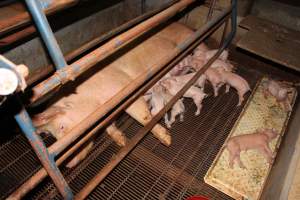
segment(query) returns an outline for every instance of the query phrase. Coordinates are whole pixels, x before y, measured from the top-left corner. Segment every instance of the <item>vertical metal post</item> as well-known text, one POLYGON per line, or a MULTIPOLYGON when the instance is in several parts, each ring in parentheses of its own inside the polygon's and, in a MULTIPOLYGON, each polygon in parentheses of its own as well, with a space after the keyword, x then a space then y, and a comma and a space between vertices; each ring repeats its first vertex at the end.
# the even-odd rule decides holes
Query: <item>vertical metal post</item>
MULTIPOLYGON (((30 143, 33 149, 47 172, 52 179, 57 188, 64 198, 65 199, 73 199, 73 195, 71 190, 60 171, 57 166, 54 160, 54 156, 49 154, 47 148, 41 139, 37 134, 35 127, 33 125, 30 117, 23 105, 19 104, 22 106, 20 111, 14 116, 18 124, 30 143)), ((18 98, 18 103, 20 103, 20 101, 18 98)))
POLYGON ((51 28, 48 22, 42 7, 40 0, 25 0, 26 3, 35 23, 40 34, 46 46, 51 57, 56 68, 56 69, 60 69, 66 66, 67 64, 55 38, 51 28))

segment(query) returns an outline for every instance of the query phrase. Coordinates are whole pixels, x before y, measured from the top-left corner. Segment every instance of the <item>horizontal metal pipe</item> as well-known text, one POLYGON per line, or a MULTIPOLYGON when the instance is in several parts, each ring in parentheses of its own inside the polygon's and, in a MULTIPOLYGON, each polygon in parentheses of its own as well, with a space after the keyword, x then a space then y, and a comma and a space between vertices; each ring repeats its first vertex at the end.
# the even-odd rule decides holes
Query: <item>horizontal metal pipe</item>
POLYGON ((59 86, 64 84, 71 80, 73 80, 81 74, 99 62, 115 52, 119 49, 132 41, 139 36, 167 20, 176 14, 195 1, 196 0, 182 0, 167 9, 154 16, 147 20, 124 33, 112 39, 108 42, 94 51, 83 57, 72 64, 62 69, 57 71, 54 75, 49 78, 36 86, 32 89, 33 95, 30 102, 34 102, 59 86))
POLYGON ((67 66, 67 64, 65 60, 62 52, 59 46, 51 28, 45 15, 41 5, 40 1, 32 0, 25 0, 26 3, 35 23, 40 34, 47 48, 49 54, 56 68, 57 69, 61 69, 67 66))
MULTIPOLYGON (((127 100, 100 123, 95 127, 77 143, 73 146, 64 154, 56 161, 57 165, 59 165, 66 159, 70 156, 82 145, 91 139, 99 130, 105 126, 110 122, 115 119, 122 110, 124 110, 133 103, 136 99, 147 91, 159 80, 177 63, 182 59, 183 59, 185 55, 199 44, 199 43, 216 29, 219 28, 224 20, 221 20, 216 26, 211 28, 204 34, 199 38, 198 42, 194 43, 184 54, 181 54, 166 67, 162 69, 162 71, 156 76, 152 79, 144 86, 127 100)), ((43 169, 41 169, 35 174, 19 188, 15 192, 11 194, 10 199, 20 199, 27 193, 32 189, 38 185, 47 175, 46 171, 43 169)), ((205 32, 205 30, 202 31, 205 32)))
POLYGON ((15 118, 18 124, 28 140, 32 147, 42 164, 42 165, 49 175, 53 181, 55 185, 64 198, 65 199, 72 199, 73 195, 71 190, 54 161, 54 157, 50 154, 48 153, 47 148, 40 137, 39 137, 35 128, 33 125, 28 113, 27 112, 23 106, 20 111, 15 116, 15 118))
POLYGON ((161 7, 152 11, 150 11, 127 22, 107 33, 98 37, 97 37, 83 45, 77 49, 67 54, 65 58, 68 62, 86 51, 94 47, 104 41, 116 35, 129 28, 154 15, 169 7, 175 3, 179 1, 177 0, 173 1, 172 1, 161 7))
MULTIPOLYGON (((15 15, 15 16, 9 18, 5 18, 5 20, 0 20, 0 35, 2 35, 25 25, 29 23, 30 21, 30 16, 28 12, 24 11, 20 11, 20 13, 15 15)), ((79 0, 54 0, 45 11, 46 14, 52 14, 57 11, 64 9, 77 3, 78 3, 79 0)), ((1 11, 1 9, 5 9, 4 8, 0 8, 0 13, 1 11)))
POLYGON ((210 66, 221 54, 222 52, 232 39, 233 38, 229 36, 222 47, 218 51, 198 72, 194 75, 192 79, 187 82, 183 87, 165 106, 165 107, 160 110, 145 127, 141 128, 125 147, 124 147, 112 158, 108 164, 104 166, 100 172, 75 196, 75 200, 81 200, 86 198, 104 179, 135 147, 147 134, 154 126, 165 114, 186 92, 198 79, 210 66))
POLYGON ((0 39, 0 48, 8 46, 24 38, 31 35, 36 32, 36 30, 34 26, 30 26, 28 27, 27 27, 22 30, 15 33, 9 35, 0 39))

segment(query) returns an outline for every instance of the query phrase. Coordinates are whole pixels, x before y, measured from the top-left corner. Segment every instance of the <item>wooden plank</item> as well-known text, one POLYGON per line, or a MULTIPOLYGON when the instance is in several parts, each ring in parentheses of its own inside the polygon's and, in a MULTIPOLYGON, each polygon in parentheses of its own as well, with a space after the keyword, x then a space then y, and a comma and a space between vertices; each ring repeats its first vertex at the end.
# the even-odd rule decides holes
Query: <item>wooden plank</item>
POLYGON ((237 44, 237 46, 250 52, 280 64, 287 67, 295 70, 300 71, 300 32, 294 31, 275 24, 266 20, 264 20, 251 16, 244 19, 239 26, 249 30, 241 39, 237 44))
MULTIPOLYGON (((236 199, 249 199, 254 200, 259 199, 264 187, 272 166, 268 164, 265 158, 257 150, 250 150, 241 152, 241 159, 247 168, 243 169, 236 165, 232 168, 229 167, 229 155, 226 146, 226 142, 225 142, 207 173, 205 177, 205 182, 236 199)), ((287 125, 291 112, 286 111, 279 106, 275 98, 271 96, 265 98, 263 94, 263 88, 262 84, 265 80, 263 79, 253 91, 252 95, 249 99, 242 113, 236 123, 227 139, 227 140, 233 136, 251 133, 259 129, 268 128, 273 128, 281 134, 269 144, 270 146, 275 156, 276 155, 287 125)), ((297 93, 295 89, 290 95, 291 104, 294 105, 297 93)))

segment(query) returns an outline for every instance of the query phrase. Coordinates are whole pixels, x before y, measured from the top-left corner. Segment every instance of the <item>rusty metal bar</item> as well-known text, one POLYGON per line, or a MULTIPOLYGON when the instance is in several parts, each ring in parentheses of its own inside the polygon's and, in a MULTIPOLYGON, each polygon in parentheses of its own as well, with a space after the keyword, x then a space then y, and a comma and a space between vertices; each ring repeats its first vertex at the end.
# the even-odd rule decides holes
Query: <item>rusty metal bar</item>
MULTIPOLYGON (((231 33, 220 49, 218 51, 193 77, 192 79, 187 82, 184 86, 165 106, 165 107, 160 110, 145 127, 141 128, 125 147, 122 148, 98 174, 75 196, 75 200, 81 200, 86 198, 101 182, 128 154, 132 151, 135 147, 147 134, 154 126, 164 115, 185 93, 198 79, 210 66, 221 54, 223 50, 227 47, 234 37, 235 33, 236 26, 234 26, 231 33)), ((232 11, 232 16, 235 17, 236 12, 232 11)), ((234 3, 232 9, 236 9, 235 5, 234 3)), ((199 34, 198 30, 195 35, 199 34)))
MULTIPOLYGON (((30 21, 30 17, 29 13, 25 11, 21 11, 21 13, 13 17, 8 18, 10 19, 1 20, 0 23, 0 35, 2 35, 9 32, 10 31, 14 30, 27 24, 29 24, 30 21)), ((61 10, 76 4, 80 1, 78 0, 53 0, 51 4, 48 4, 48 6, 45 10, 45 13, 48 14, 52 14, 57 11, 61 10)), ((0 10, 1 12, 1 8, 0 10)))
POLYGON ((229 19, 225 21, 225 23, 222 35, 220 42, 220 48, 223 43, 226 37, 228 27, 229 21, 229 19))
POLYGON ((32 147, 42 164, 42 165, 49 175, 53 181, 57 188, 64 198, 65 199, 72 199, 73 195, 71 190, 60 171, 55 163, 54 158, 54 156, 48 152, 47 148, 40 137, 38 135, 34 126, 33 125, 29 115, 21 103, 20 102, 21 107, 20 111, 15 115, 15 118, 18 124, 28 140, 32 147))
MULTIPOLYGON (((63 155, 56 161, 57 165, 59 165, 85 143, 96 134, 99 130, 105 126, 110 122, 117 117, 120 112, 125 109, 133 103, 136 99, 147 91, 159 80, 177 63, 196 47, 198 46, 200 42, 218 28, 220 27, 225 19, 224 19, 215 24, 214 27, 207 26, 209 27, 203 27, 202 30, 203 35, 199 38, 195 39, 195 41, 190 41, 190 43, 186 44, 188 47, 188 44, 192 44, 185 52, 180 54, 180 51, 177 53, 179 56, 175 58, 175 59, 159 72, 157 76, 152 79, 150 79, 148 83, 141 88, 120 106, 115 110, 100 123, 95 127, 77 143, 73 146, 63 155)), ((40 183, 47 175, 46 171, 43 169, 41 169, 12 194, 9 198, 12 199, 20 199, 28 192, 40 183)), ((57 148, 50 148, 49 151, 52 152, 57 148)), ((224 17, 228 15, 228 11, 224 12, 224 17)), ((92 120, 92 116, 90 116, 86 121, 92 120)), ((220 16, 219 20, 223 18, 220 16)), ((180 45, 182 50, 183 46, 180 45)), ((71 133, 67 135, 71 135, 71 133)))
POLYGON ((215 9, 216 0, 211 0, 210 2, 208 15, 207 16, 206 22, 210 20, 211 20, 211 19, 213 15, 214 7, 215 9))
POLYGON ((31 35, 32 34, 36 32, 36 30, 34 26, 30 26, 28 27, 27 27, 22 30, 15 33, 9 35, 0 39, 0 48, 3 47, 8 46, 18 41, 19 41, 19 40, 31 35))
POLYGON ((176 14, 195 1, 196 0, 182 0, 167 9, 154 16, 147 20, 124 33, 112 39, 108 42, 102 46, 70 65, 58 71, 52 76, 46 80, 39 84, 33 88, 33 95, 30 102, 34 102, 59 86, 64 84, 74 79, 87 70, 92 67, 99 62, 115 52, 119 49, 132 41, 136 38, 141 35, 165 21, 169 19, 176 14))

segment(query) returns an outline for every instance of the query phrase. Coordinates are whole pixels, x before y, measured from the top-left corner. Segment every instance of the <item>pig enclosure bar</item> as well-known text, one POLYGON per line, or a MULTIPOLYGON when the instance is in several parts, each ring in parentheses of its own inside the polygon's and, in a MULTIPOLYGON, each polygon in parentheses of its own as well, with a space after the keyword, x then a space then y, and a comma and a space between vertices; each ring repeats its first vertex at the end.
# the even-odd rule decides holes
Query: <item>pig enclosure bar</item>
MULTIPOLYGON (((29 13, 27 13, 25 9, 22 5, 21 3, 16 1, 15 5, 18 6, 23 7, 21 8, 23 9, 16 13, 12 16, 11 17, 0 20, 0 35, 2 35, 19 28, 24 26, 30 22, 30 17, 29 13)), ((46 14, 51 14, 60 10, 65 9, 79 2, 78 1, 78 0, 50 0, 43 0, 39 2, 41 2, 46 14)), ((0 12, 5 12, 5 6, 4 8, 0 8, 0 12)))
POLYGON ((78 76, 105 58, 112 54, 120 48, 124 46, 134 39, 146 32, 155 27, 160 23, 167 20, 183 9, 195 1, 193 0, 182 0, 172 6, 164 11, 160 13, 120 35, 112 39, 108 42, 99 48, 90 53, 82 58, 63 69, 56 71, 54 75, 44 81, 33 88, 33 95, 31 99, 32 102, 36 101, 40 98, 56 88, 57 87, 75 79, 78 76))
MULTIPOLYGON (((180 49, 176 52, 174 57, 178 54, 189 45, 193 42, 199 37, 203 34, 203 32, 207 31, 206 29, 212 28, 216 23, 228 14, 231 10, 231 7, 230 9, 221 14, 220 16, 215 19, 217 20, 213 20, 207 24, 209 25, 203 29, 205 30, 200 30, 196 32, 194 36, 192 38, 181 45, 180 44, 180 49)), ((23 123, 26 119, 26 125, 29 125, 28 127, 23 129, 24 130, 29 129, 33 132, 34 132, 34 128, 30 126, 30 121, 28 118, 22 118, 22 122, 19 121, 21 120, 17 120, 22 124, 20 125, 24 125, 23 123)), ((65 147, 79 137, 81 135, 78 135, 76 139, 75 137, 72 141, 67 141, 63 139, 54 144, 56 144, 61 141, 65 142, 64 147, 65 147)), ((234 33, 234 29, 229 37, 229 38, 223 46, 223 50, 228 44, 228 43, 231 39, 234 33)), ((88 63, 88 67, 90 67, 95 63, 99 61, 97 59, 93 61, 89 61, 92 63, 88 63)), ((152 27, 147 28, 149 29, 144 30, 143 28, 135 34, 139 34, 139 32, 140 31, 142 32, 148 30, 152 27)), ((192 85, 192 81, 193 81, 197 80, 195 76, 191 82, 187 83, 192 85)), ((117 49, 118 49, 120 45, 119 43, 115 43, 117 49)), ((55 155, 64 149, 60 147, 59 151, 54 154, 55 155)), ((181 93, 188 88, 188 86, 184 86, 186 87, 181 91, 181 93)), ((23 116, 29 116, 25 114, 23 109, 23 113, 20 114, 23 116)), ((125 39, 130 39, 132 38, 130 37, 134 37, 134 35, 129 37, 125 37, 125 39)), ((164 65, 170 61, 165 61, 161 63, 165 64, 164 65)), ((175 13, 171 12, 171 16, 172 15, 176 14, 177 11, 175 11, 175 13)), ((199 75, 203 72, 199 72, 196 76, 201 76, 199 75)), ((232 20, 232 23, 235 24, 235 20, 232 20)), ((233 17, 235 17, 234 12, 232 12, 233 17)), ((82 58, 81 62, 85 63, 85 62, 82 58)), ((181 6, 185 7, 186 5, 185 4, 181 5, 181 6)), ((77 72, 76 76, 78 76, 80 73, 77 72)), ((122 41, 125 43, 128 41, 126 40, 122 41)), ((157 116, 155 120, 160 119, 157 116)), ((182 7, 179 7, 178 10, 182 9, 182 7)), ((186 2, 190 3, 193 1, 188 1, 186 2)), ((171 107, 171 103, 167 105, 171 107)), ((68 189, 65 185, 64 189, 68 189)), ((65 199, 68 195, 64 195, 65 199)), ((219 50, 218 54, 222 53, 219 50)), ((174 98, 178 98, 179 95, 178 95, 174 98)), ((218 56, 217 55, 213 57, 215 58, 214 59, 218 56)), ((149 126, 150 128, 151 123, 154 123, 152 121, 149 126)), ((213 61, 211 61, 207 64, 209 64, 213 61)), ((120 40, 116 40, 114 41, 118 41, 120 40)), ((173 98, 173 102, 174 104, 174 100, 173 98)), ((135 145, 131 147, 133 148, 135 145)), ((209 65, 205 66, 208 67, 209 65)), ((82 69, 86 70, 85 68, 82 69)), ((155 22, 154 25, 156 25, 155 22)), ((114 51, 114 49, 111 50, 114 51)), ((161 113, 163 112, 162 110, 161 113)), ((70 135, 72 134, 67 134, 70 135)), ((138 139, 137 142, 139 141, 138 139)), ((61 189, 63 188, 58 188, 61 189)))
MULTIPOLYGON (((113 120, 119 113, 127 107, 141 95, 144 93, 162 77, 179 61, 184 58, 185 54, 182 54, 174 60, 169 66, 165 68, 156 76, 149 80, 149 83, 137 92, 132 95, 128 100, 117 108, 113 113, 108 116, 94 128, 77 143, 65 153, 57 159, 57 165, 59 165, 77 150, 81 146, 89 140, 102 128, 109 122, 113 120)), ((16 198, 18 199, 25 195, 26 191, 30 190, 44 179, 48 175, 44 169, 41 169, 27 181, 17 190, 10 196, 14 199, 16 198)), ((200 38, 197 42, 192 45, 193 48, 188 48, 190 50, 196 47, 203 39, 209 35, 217 28, 222 24, 221 20, 214 29, 211 29, 204 34, 200 38)), ((91 116, 82 124, 90 123, 94 121, 100 117, 96 116, 91 116)), ((106 176, 113 168, 107 166, 105 172, 101 170, 101 175, 106 176)), ((54 148, 50 147, 49 150, 51 153, 54 148)), ((129 154, 128 148, 124 151, 129 154)), ((122 157, 118 156, 118 160, 122 157)), ((205 30, 204 26, 202 30, 205 30)), ((75 132, 74 132, 70 134, 75 134, 75 132)), ((110 165, 112 164, 114 163, 110 163, 110 165)), ((96 180, 99 181, 100 179, 96 180)), ((97 113, 99 112, 94 112, 97 113)))

